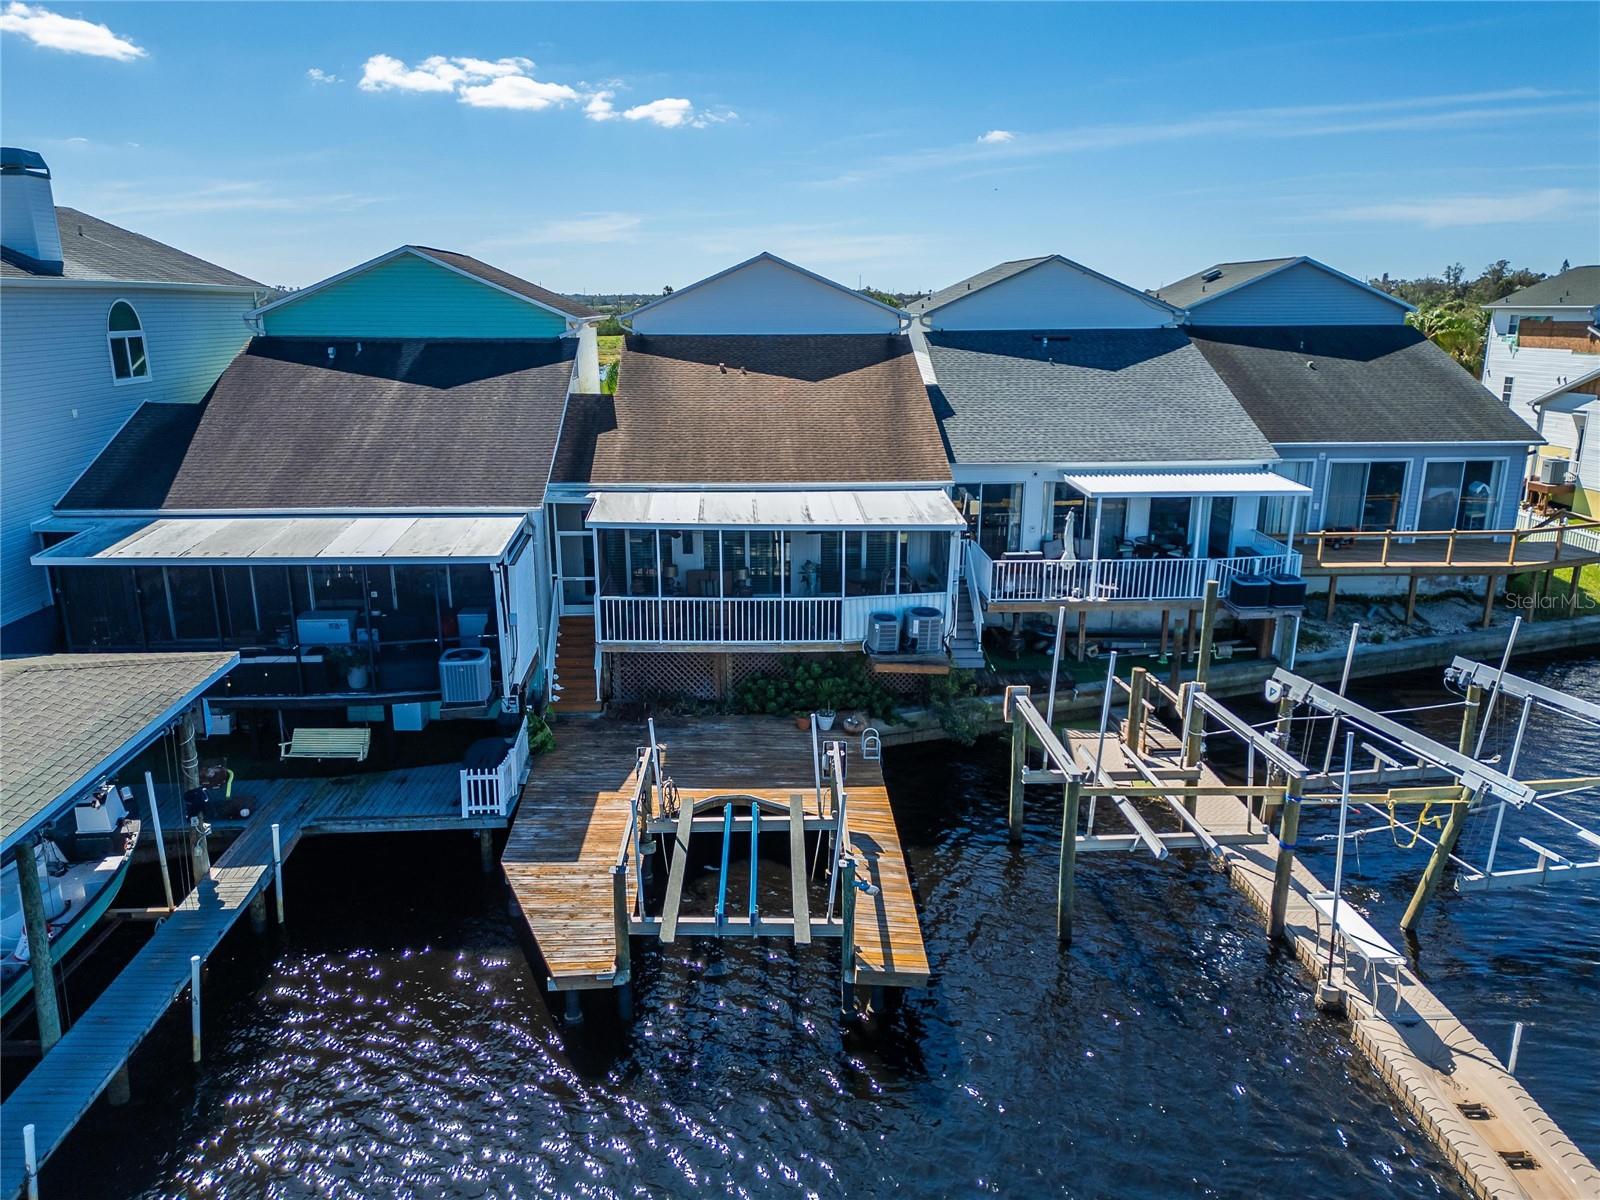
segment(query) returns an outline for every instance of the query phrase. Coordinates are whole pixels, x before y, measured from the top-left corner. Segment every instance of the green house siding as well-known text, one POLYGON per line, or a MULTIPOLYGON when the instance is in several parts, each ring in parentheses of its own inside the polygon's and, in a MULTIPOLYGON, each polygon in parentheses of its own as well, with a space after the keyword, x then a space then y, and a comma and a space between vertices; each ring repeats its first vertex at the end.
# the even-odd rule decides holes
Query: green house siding
POLYGON ((565 317, 444 267, 407 253, 273 309, 262 317, 267 335, 294 337, 359 337, 399 339, 434 338, 520 338, 560 336, 566 329, 565 317))

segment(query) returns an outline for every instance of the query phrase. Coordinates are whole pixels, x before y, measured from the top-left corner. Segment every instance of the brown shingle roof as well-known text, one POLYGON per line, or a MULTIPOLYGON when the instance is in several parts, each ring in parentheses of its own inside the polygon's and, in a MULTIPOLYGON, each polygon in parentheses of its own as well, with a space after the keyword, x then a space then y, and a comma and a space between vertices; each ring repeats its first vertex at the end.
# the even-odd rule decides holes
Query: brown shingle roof
POLYGON ((124 428, 57 506, 62 510, 187 510, 346 508, 531 508, 541 503, 571 374, 576 339, 421 341, 255 338, 214 384, 191 438, 148 453, 153 414, 143 413, 124 428))
POLYGON ((937 425, 907 337, 896 335, 627 336, 615 396, 575 398, 569 407, 552 479, 565 482, 713 484, 915 482, 948 483, 950 475, 937 425))
POLYGON ((582 318, 602 315, 595 310, 571 298, 549 290, 467 255, 457 252, 422 246, 412 248, 489 282, 574 317, 582 318))
POLYGON ((94 781, 92 775, 126 748, 132 753, 153 724, 216 677, 237 657, 233 651, 147 654, 61 654, 0 660, 0 736, 6 751, 0 758, 0 833, 6 843, 50 813, 57 801, 94 781))

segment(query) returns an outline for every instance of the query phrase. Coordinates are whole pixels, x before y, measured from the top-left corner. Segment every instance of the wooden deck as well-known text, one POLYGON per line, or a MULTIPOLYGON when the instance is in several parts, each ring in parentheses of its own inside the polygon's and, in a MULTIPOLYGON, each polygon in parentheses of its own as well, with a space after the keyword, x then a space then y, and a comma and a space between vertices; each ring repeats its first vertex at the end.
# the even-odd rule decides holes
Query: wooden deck
POLYGON ((1554 531, 1505 531, 1498 533, 1364 533, 1356 535, 1311 534, 1303 547, 1303 573, 1308 575, 1415 574, 1495 575, 1578 567, 1600 562, 1600 546, 1595 529, 1586 522, 1558 540, 1554 531), (1346 544, 1325 545, 1325 541, 1346 544))
MULTIPOLYGON (((613 986, 617 951, 611 872, 624 843, 637 749, 648 740, 644 725, 607 720, 562 726, 556 751, 538 760, 524 792, 501 860, 505 874, 549 975, 549 988, 561 991, 613 986)), ((861 877, 879 886, 878 895, 858 894, 854 928, 857 982, 863 986, 925 987, 930 974, 914 897, 879 762, 861 760, 858 740, 839 733, 851 746, 847 772, 848 819, 861 877)), ((685 802, 734 791, 788 804, 799 795, 808 829, 821 822, 814 793, 810 737, 789 722, 770 718, 727 717, 657 723, 657 737, 664 747, 664 772, 674 780, 685 802)), ((815 911, 813 933, 825 933, 815 911)))
POLYGON ((0 1108, 0 1196, 15 1197, 25 1186, 21 1131, 25 1124, 34 1124, 40 1163, 52 1154, 190 982, 190 956, 209 957, 253 899, 269 887, 273 875, 270 825, 280 823, 282 853, 286 860, 303 835, 500 827, 507 821, 497 818, 462 819, 459 814, 459 767, 449 764, 389 772, 374 772, 331 778, 236 781, 234 795, 252 798, 252 816, 234 843, 213 864, 210 874, 155 931, 144 947, 35 1067, 0 1108))
MULTIPOLYGON (((1365 971, 1341 950, 1335 957, 1335 979, 1345 986, 1352 1038, 1480 1196, 1573 1199, 1600 1197, 1600 1173, 1481 1041, 1472 1034, 1429 989, 1407 970, 1397 992, 1384 986, 1381 1010, 1370 1004, 1365 971), (1532 1161, 1532 1167, 1516 1168, 1513 1161, 1532 1161)), ((1320 977, 1327 959, 1327 942, 1319 937, 1318 914, 1306 897, 1328 889, 1298 858, 1294 861, 1285 930, 1307 974, 1320 977)), ((1275 838, 1244 845, 1222 837, 1229 879, 1266 920, 1270 908, 1279 844, 1275 838)), ((1260 828, 1243 800, 1233 794, 1197 797, 1197 816, 1215 835, 1260 828)), ((1178 738, 1152 721, 1147 734, 1153 761, 1176 764, 1181 756, 1178 738)), ((1115 775, 1129 768, 1128 752, 1121 739, 1106 739, 1104 766, 1115 775)), ((1095 734, 1073 733, 1066 740, 1072 752, 1094 754, 1095 734)), ((1220 787, 1224 781, 1202 765, 1199 784, 1220 787)), ((1155 805, 1146 801, 1154 825, 1155 805)))

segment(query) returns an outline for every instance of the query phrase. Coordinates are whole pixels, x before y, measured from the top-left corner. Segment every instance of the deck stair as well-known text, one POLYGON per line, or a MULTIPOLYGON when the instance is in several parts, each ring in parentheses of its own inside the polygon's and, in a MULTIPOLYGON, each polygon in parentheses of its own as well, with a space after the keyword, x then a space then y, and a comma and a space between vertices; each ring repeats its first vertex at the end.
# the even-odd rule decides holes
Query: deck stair
POLYGON ((594 671, 595 631, 594 620, 589 617, 563 617, 559 620, 557 649, 554 667, 555 680, 562 689, 554 698, 558 715, 599 715, 604 706, 595 694, 594 671))
POLYGON ((967 670, 981 670, 987 665, 981 642, 976 634, 969 596, 964 584, 957 587, 956 618, 951 640, 951 660, 955 667, 967 670))

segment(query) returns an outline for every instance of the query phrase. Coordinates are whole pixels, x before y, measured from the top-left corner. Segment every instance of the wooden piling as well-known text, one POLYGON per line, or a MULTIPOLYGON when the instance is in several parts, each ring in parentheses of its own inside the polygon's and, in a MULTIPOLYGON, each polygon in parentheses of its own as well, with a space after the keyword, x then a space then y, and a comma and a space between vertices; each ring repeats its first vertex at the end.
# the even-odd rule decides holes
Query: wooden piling
POLYGON ((1326 597, 1325 620, 1331 621, 1334 615, 1337 593, 1338 575, 1329 575, 1326 597))
POLYGON ((1496 577, 1492 574, 1486 576, 1485 595, 1481 624, 1482 628, 1487 629, 1491 627, 1493 622, 1493 609, 1496 592, 1496 577))
POLYGON ((265 890, 251 899, 248 908, 248 914, 252 933, 258 936, 265 934, 268 927, 267 898, 265 890))
POLYGON ((1070 944, 1072 936, 1076 842, 1082 783, 1077 779, 1072 779, 1065 785, 1062 830, 1059 858, 1057 912, 1058 939, 1063 945, 1070 944))
POLYGON ((1080 662, 1086 662, 1088 609, 1080 609, 1077 616, 1076 660, 1080 662))
POLYGON ((1582 596, 1581 579, 1584 568, 1583 564, 1572 567, 1572 576, 1568 599, 1568 616, 1576 615, 1582 596))
POLYGON ((611 867, 613 900, 614 935, 616 944, 613 986, 626 987, 631 977, 630 917, 627 890, 627 869, 625 864, 618 864, 611 867))
POLYGON ((113 1073, 107 1085, 106 1092, 108 1103, 114 1107, 126 1106, 131 1100, 131 1080, 128 1065, 125 1063, 113 1073))
MULTIPOLYGON (((1464 802, 1454 805, 1400 923, 1401 930, 1412 932, 1418 923, 1427 902, 1437 887, 1466 819, 1468 807, 1464 802)), ((1482 699, 1482 689, 1476 685, 1469 685, 1467 692, 1458 742, 1458 752, 1469 755, 1474 753, 1482 699)), ((1463 788, 1461 795, 1464 800, 1467 794, 1463 788)))
POLYGON ((1278 837, 1279 850, 1274 867, 1274 879, 1269 920, 1269 942, 1275 942, 1284 936, 1286 915, 1297 841, 1304 781, 1296 776, 1288 780, 1278 837))
POLYGON ((15 855, 21 903, 28 942, 41 1053, 45 1053, 61 1039, 62 1028, 53 969, 53 948, 48 935, 48 925, 42 888, 32 840, 24 840, 17 846, 15 855))
POLYGON ((1168 657, 1171 613, 1171 609, 1161 609, 1160 638, 1160 657, 1163 661, 1168 657))
POLYGON ((1148 673, 1144 667, 1135 667, 1130 674, 1130 691, 1127 726, 1127 744, 1134 755, 1143 754, 1148 673))
POLYGON ((493 835, 492 831, 488 829, 482 829, 477 832, 480 872, 486 875, 493 872, 495 865, 493 835))
POLYGON ((1412 574, 1409 579, 1407 598, 1405 607, 1404 624, 1408 627, 1414 623, 1416 603, 1420 578, 1417 574, 1412 574))

